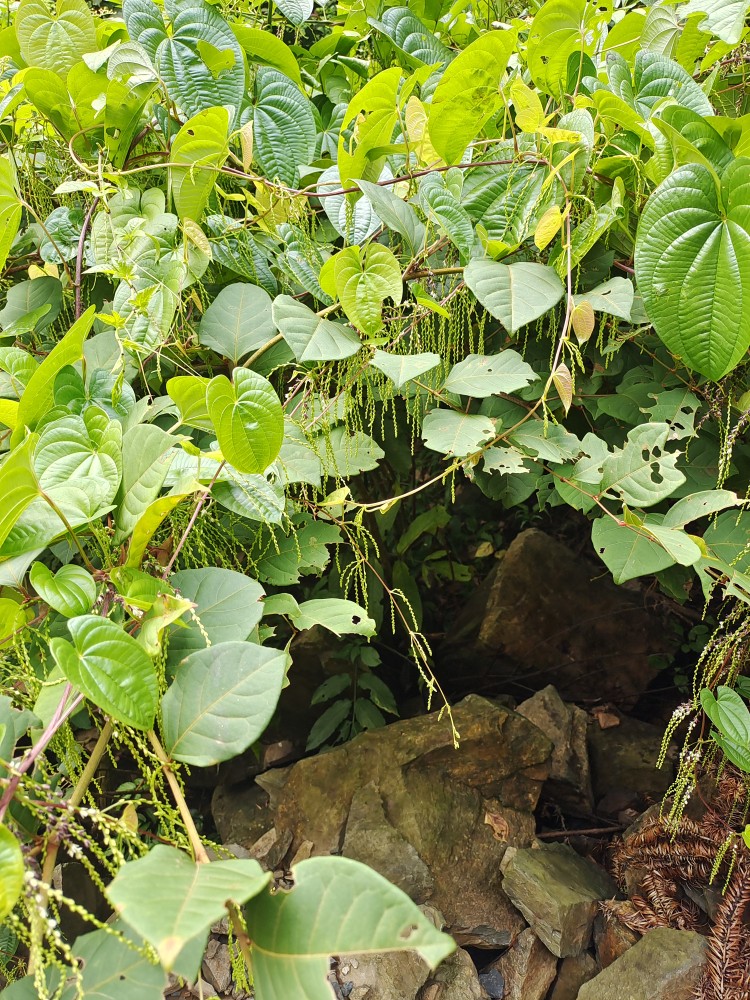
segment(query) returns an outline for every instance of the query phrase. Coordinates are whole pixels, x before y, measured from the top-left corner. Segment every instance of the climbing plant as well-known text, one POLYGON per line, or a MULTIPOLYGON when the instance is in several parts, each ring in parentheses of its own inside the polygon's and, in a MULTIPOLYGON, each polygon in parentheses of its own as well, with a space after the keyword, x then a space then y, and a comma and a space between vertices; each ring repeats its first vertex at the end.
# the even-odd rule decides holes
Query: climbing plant
MULTIPOLYGON (((750 112, 745 81, 747 3, 556 0, 526 5, 507 2, 315 3, 305 0, 136 0, 88 5, 82 0, 4 2, 0 47, 0 498, 0 920, 10 997, 161 996, 167 972, 194 979, 211 925, 229 908, 237 966, 260 999, 329 997, 328 958, 334 953, 409 947, 436 965, 453 947, 399 892, 366 868, 336 857, 301 861, 281 887, 252 860, 212 860, 185 800, 184 773, 231 759, 258 742, 294 669, 288 638, 315 626, 352 638, 363 674, 316 692, 319 701, 336 698, 309 745, 383 724, 396 705, 364 643, 385 619, 404 636, 428 697, 444 702, 421 627, 419 592, 406 561, 410 545, 439 531, 449 513, 440 504, 412 519, 408 500, 468 482, 502 507, 568 505, 590 519, 593 549, 618 584, 649 575, 676 601, 694 586, 727 601, 731 655, 708 672, 683 716, 704 708, 715 729, 699 739, 750 773, 750 718, 737 685, 750 591, 747 512, 750 310, 750 112), (61 845, 84 865, 119 916, 104 924, 51 884, 61 845), (100 767, 127 755, 142 776, 141 791, 102 805, 100 767), (92 932, 71 943, 59 931, 66 906, 90 921, 92 932)), ((456 575, 456 563, 438 551, 422 573, 456 575)))

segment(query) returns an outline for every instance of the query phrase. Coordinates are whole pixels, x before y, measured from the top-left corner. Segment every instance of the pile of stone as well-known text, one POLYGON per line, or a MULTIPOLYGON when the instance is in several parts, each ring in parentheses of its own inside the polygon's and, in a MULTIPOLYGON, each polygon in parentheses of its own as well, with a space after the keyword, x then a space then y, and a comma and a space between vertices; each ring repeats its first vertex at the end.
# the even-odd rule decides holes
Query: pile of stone
MULTIPOLYGON (((268 869, 282 872, 304 857, 337 853, 366 863, 404 890, 434 922, 454 936, 460 948, 434 972, 415 955, 404 952, 372 956, 339 956, 331 975, 331 993, 340 1000, 653 1000, 687 1000, 702 975, 706 940, 693 932, 657 929, 641 937, 602 913, 601 902, 619 897, 617 886, 602 866, 563 843, 538 839, 535 814, 541 799, 556 803, 566 817, 636 816, 636 806, 660 799, 672 780, 672 770, 655 770, 662 731, 610 711, 595 715, 566 702, 549 686, 516 708, 472 695, 453 708, 453 722, 461 737, 455 750, 450 723, 433 713, 368 732, 347 744, 288 766, 271 768, 249 785, 220 785, 214 796, 214 816, 219 832, 236 852, 255 857, 268 869)), ((207 967, 203 976, 229 997, 232 988, 207 967)))

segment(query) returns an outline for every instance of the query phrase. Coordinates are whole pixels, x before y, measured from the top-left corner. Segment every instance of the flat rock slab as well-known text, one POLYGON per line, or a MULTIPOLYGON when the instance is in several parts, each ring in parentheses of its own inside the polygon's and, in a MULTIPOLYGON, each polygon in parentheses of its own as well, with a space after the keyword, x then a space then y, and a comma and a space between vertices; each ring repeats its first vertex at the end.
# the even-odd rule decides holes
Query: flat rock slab
POLYGON ((595 565, 579 557, 560 542, 535 528, 520 533, 513 541, 499 564, 479 587, 447 636, 444 657, 449 655, 453 670, 457 659, 475 675, 480 671, 505 683, 517 681, 527 691, 530 677, 532 685, 554 684, 563 698, 598 698, 631 707, 656 673, 649 659, 656 652, 668 652, 671 644, 660 622, 645 609, 640 593, 616 587, 595 565))
POLYGON ((435 713, 365 733, 341 747, 260 776, 257 781, 268 792, 276 830, 291 835, 290 856, 306 842, 314 855, 341 853, 370 865, 421 903, 428 901, 443 912, 448 928, 461 943, 488 948, 506 948, 525 924, 503 893, 500 863, 508 846, 526 847, 534 836, 533 810, 547 775, 551 743, 528 719, 478 696, 470 696, 453 709, 454 722, 461 738, 456 750, 448 720, 435 713))
POLYGON ((702 977, 707 951, 707 940, 696 932, 675 930, 668 928, 658 928, 649 932, 620 958, 583 986, 578 995, 578 1000, 668 1000, 693 1000, 702 977))
POLYGON ((656 767, 664 736, 664 728, 621 715, 619 725, 603 729, 595 722, 588 729, 588 744, 594 795, 598 810, 607 815, 617 816, 622 809, 635 807, 642 810, 654 802, 661 801, 673 782, 675 768, 669 758, 660 769, 656 767))
POLYGON ((551 844, 534 849, 517 850, 505 868, 503 888, 508 897, 526 918, 533 930, 551 952, 559 957, 575 956, 584 951, 590 943, 598 901, 617 896, 617 886, 605 871, 579 855, 567 845, 551 844))

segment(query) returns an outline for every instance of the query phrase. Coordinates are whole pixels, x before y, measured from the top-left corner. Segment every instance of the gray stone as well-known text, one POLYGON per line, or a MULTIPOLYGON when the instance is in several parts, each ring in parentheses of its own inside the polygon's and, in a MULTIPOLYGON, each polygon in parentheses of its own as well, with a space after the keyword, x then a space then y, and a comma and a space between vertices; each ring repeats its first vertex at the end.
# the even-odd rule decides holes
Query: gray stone
POLYGON ((584 952, 579 955, 566 957, 560 963, 556 979, 548 1000, 577 1000, 581 986, 598 975, 599 969, 597 963, 589 952, 584 952))
POLYGON ((502 976, 504 983, 503 1000, 544 1000, 557 972, 557 959, 543 944, 530 928, 526 928, 519 935, 513 945, 493 966, 502 976))
POLYGON ((202 974, 205 980, 220 994, 228 990, 232 983, 232 977, 231 960, 228 946, 211 938, 208 943, 202 966, 202 974))
POLYGON ((339 982, 345 986, 344 995, 361 997, 361 1000, 414 1000, 427 980, 431 970, 415 952, 398 951, 394 952, 363 955, 354 957, 340 956, 337 972, 339 982))
POLYGON ((628 808, 643 808, 663 798, 673 781, 674 769, 671 760, 667 760, 662 768, 656 768, 664 733, 663 728, 621 715, 619 725, 603 729, 594 723, 590 728, 588 740, 594 795, 598 811, 614 816, 628 808))
POLYGON ((553 683, 564 698, 578 699, 584 690, 587 697, 627 705, 633 705, 655 674, 649 658, 656 652, 668 652, 672 644, 660 622, 645 609, 640 592, 617 587, 593 564, 579 557, 560 542, 532 528, 518 535, 451 628, 441 655, 455 669, 455 661, 470 666, 473 677, 481 672, 506 684, 518 683, 521 690, 553 683))
POLYGON ((504 870, 503 889, 550 951, 559 957, 575 956, 585 950, 589 945, 598 901, 617 896, 617 887, 607 873, 593 863, 581 857, 567 845, 547 844, 535 849, 517 850, 504 870))
POLYGON ((419 1000, 488 1000, 488 995, 482 987, 475 965, 467 952, 459 948, 442 963, 420 994, 419 1000))
POLYGON ((649 932, 620 958, 583 986, 577 1000, 688 1000, 692 1000, 702 977, 707 951, 707 940, 696 932, 657 928, 649 932))
POLYGON ((274 826, 273 816, 268 807, 269 795, 261 788, 255 784, 243 786, 239 785, 219 785, 212 796, 211 809, 213 818, 222 843, 233 843, 248 848, 270 829, 274 826))
POLYGON ((544 789, 545 797, 554 802, 563 812, 574 815, 589 816, 593 811, 594 806, 587 741, 589 715, 578 707, 564 703, 554 686, 549 685, 518 706, 517 712, 527 718, 552 740, 554 747, 550 762, 550 773, 544 789))
POLYGON ((340 853, 365 861, 421 901, 427 899, 444 913, 448 928, 460 944, 489 948, 506 948, 525 924, 502 891, 500 863, 508 845, 527 846, 534 835, 533 813, 547 770, 551 742, 524 717, 474 695, 453 708, 453 719, 462 739, 456 750, 449 721, 436 713, 404 721, 362 735, 343 746, 260 776, 257 780, 269 794, 276 829, 291 834, 291 854, 310 841, 313 855, 340 853))

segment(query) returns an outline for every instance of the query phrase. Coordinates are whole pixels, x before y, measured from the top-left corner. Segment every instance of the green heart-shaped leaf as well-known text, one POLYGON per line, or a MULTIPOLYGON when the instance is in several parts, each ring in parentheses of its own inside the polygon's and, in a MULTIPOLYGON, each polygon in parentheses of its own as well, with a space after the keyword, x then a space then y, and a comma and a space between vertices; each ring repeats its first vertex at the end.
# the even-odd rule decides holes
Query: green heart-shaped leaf
POLYGON ((56 611, 68 618, 84 615, 89 612, 96 598, 96 584, 91 574, 82 567, 74 565, 64 565, 53 575, 50 569, 41 562, 36 562, 31 566, 30 579, 32 585, 42 599, 56 611))

